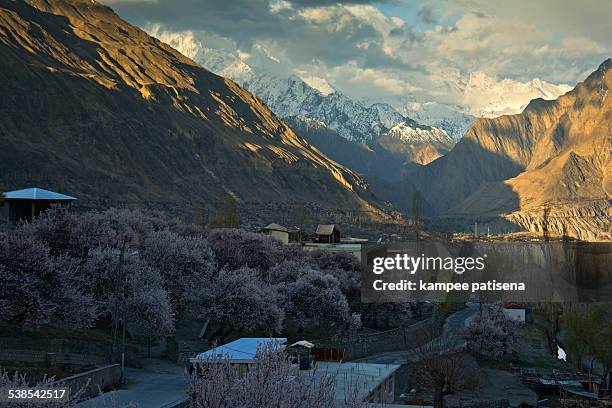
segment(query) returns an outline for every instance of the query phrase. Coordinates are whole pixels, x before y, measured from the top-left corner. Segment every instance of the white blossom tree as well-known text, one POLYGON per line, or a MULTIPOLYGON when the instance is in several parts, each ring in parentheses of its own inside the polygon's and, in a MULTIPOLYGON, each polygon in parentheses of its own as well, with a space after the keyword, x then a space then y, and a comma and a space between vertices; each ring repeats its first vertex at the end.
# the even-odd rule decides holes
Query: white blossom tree
MULTIPOLYGON (((241 374, 224 358, 213 357, 201 363, 195 372, 190 391, 191 406, 195 408, 242 408, 250 407, 265 408, 269 407, 284 408, 334 408, 339 405, 336 396, 336 373, 332 372, 318 373, 314 371, 300 371, 288 362, 285 353, 273 345, 266 345, 258 351, 256 361, 246 372, 241 374)), ((358 408, 366 407, 366 403, 359 399, 359 393, 356 387, 345 390, 345 398, 341 402, 343 406, 358 408)))
POLYGON ((494 357, 501 357, 511 354, 514 341, 517 323, 506 316, 500 303, 483 304, 480 313, 475 316, 470 325, 468 331, 469 331, 468 346, 473 350, 483 355, 494 357))
POLYGON ((216 255, 219 266, 231 269, 235 269, 247 266, 256 269, 261 272, 265 271, 282 260, 286 249, 279 243, 270 237, 262 234, 258 234, 236 229, 215 229, 210 231, 207 237, 210 244, 216 255))
POLYGON ((142 254, 145 261, 150 265, 161 271, 163 285, 167 290, 175 310, 183 310, 188 303, 201 296, 209 288, 211 279, 217 268, 214 253, 205 238, 201 236, 192 237, 182 236, 169 230, 151 232, 145 239, 142 254))
POLYGON ((98 316, 98 308, 93 298, 82 291, 84 287, 75 274, 77 268, 74 259, 50 257, 48 246, 36 238, 28 236, 21 231, 0 234, 0 296, 0 320, 21 326, 37 326, 55 321, 71 327, 89 327, 98 316))
POLYGON ((313 319, 318 321, 323 320, 345 324, 350 323, 350 316, 348 304, 346 298, 340 289, 339 282, 333 276, 314 270, 310 270, 297 278, 295 282, 285 284, 284 289, 285 298, 287 305, 287 313, 302 329, 308 320, 313 319))
MULTIPOLYGON (((244 267, 234 270, 221 270, 211 282, 209 290, 202 295, 198 309, 197 316, 206 320, 205 326, 211 323, 216 324, 217 330, 211 337, 218 337, 222 340, 233 331, 244 332, 250 332, 256 329, 266 329, 272 332, 280 332, 284 318, 284 311, 279 305, 279 298, 275 288, 261 281, 256 270, 248 267, 244 267)), ((206 332, 206 326, 201 332, 206 332)))
POLYGON ((162 281, 159 270, 143 262, 137 254, 126 255, 125 251, 109 248, 92 250, 82 268, 82 273, 89 277, 89 290, 100 304, 103 310, 115 323, 125 322, 129 332, 134 335, 146 335, 154 338, 166 335, 173 330, 173 314, 168 295, 162 285, 162 281))
MULTIPOLYGON (((25 374, 21 374, 17 372, 10 374, 4 370, 0 370, 0 389, 18 388, 31 387, 39 389, 51 389, 61 387, 61 385, 55 383, 53 378, 44 378, 36 384, 30 385, 25 374)), ((31 408, 34 406, 44 408, 71 408, 76 407, 76 402, 78 398, 78 395, 71 395, 67 400, 57 401, 39 402, 33 403, 27 400, 7 402, 0 402, 0 408, 31 408)))

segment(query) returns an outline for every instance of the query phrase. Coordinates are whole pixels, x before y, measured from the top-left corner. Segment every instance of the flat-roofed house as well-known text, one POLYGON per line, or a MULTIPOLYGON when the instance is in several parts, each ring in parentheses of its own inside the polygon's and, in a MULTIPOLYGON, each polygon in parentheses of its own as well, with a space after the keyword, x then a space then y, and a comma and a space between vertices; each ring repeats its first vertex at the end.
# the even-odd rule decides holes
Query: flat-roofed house
POLYGON ((198 354, 190 360, 191 365, 190 369, 195 370, 204 369, 206 365, 226 361, 231 365, 237 368, 238 372, 242 374, 248 370, 249 365, 255 364, 258 350, 268 348, 284 350, 287 338, 240 338, 229 343, 215 347, 207 351, 198 354))
POLYGON ((1 209, 2 214, 10 222, 15 223, 22 220, 30 222, 42 212, 46 211, 52 204, 71 204, 77 198, 55 192, 35 187, 26 189, 4 192, 4 203, 1 209))
POLYGON ((340 243, 340 232, 335 224, 318 224, 315 234, 316 236, 316 242, 321 243, 340 243))
POLYGON ((514 302, 506 301, 503 305, 503 312, 506 316, 508 318, 517 322, 521 323, 525 323, 527 319, 527 316, 529 313, 528 309, 524 305, 514 302))
POLYGON ((394 401, 396 373, 400 366, 399 364, 378 364, 346 362, 318 362, 314 374, 321 377, 331 374, 336 379, 335 388, 335 398, 338 407, 343 407, 347 398, 347 393, 353 393, 357 402, 363 402, 377 404, 373 406, 384 406, 394 401))

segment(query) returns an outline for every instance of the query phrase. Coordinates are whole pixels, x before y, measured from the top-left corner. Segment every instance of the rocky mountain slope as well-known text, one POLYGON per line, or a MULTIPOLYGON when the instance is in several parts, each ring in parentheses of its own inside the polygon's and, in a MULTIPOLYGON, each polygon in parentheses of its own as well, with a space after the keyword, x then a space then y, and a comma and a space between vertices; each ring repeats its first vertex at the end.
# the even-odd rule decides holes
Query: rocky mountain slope
POLYGON ((296 202, 315 201, 333 207, 371 208, 370 196, 362 179, 300 138, 259 99, 230 80, 211 73, 167 45, 122 20, 109 8, 89 0, 28 0, 24 1, 1 1, 0 7, 0 174, 8 188, 35 185, 52 188, 78 197, 81 202, 101 200, 196 207, 229 197, 245 202, 296 202))
POLYGON ((393 153, 374 142, 368 144, 358 143, 347 140, 321 122, 302 116, 286 118, 286 122, 296 133, 318 149, 341 164, 360 174, 379 177, 383 179, 400 181, 403 175, 403 168, 406 158, 401 155, 393 153))
POLYGON ((429 126, 423 126, 402 115, 390 105, 383 103, 365 105, 350 98, 326 84, 315 88, 299 77, 294 75, 284 78, 258 71, 243 62, 239 58, 219 50, 204 48, 193 58, 212 71, 234 80, 261 98, 275 113, 284 118, 298 116, 304 116, 323 123, 346 139, 363 143, 372 141, 396 125, 403 123, 404 140, 410 140, 412 135, 419 133, 418 143, 423 143, 423 138, 429 138, 433 141, 448 137, 443 130, 429 126))
POLYGON ((456 217, 474 218, 497 215, 511 223, 532 231, 546 230, 558 234, 565 233, 583 239, 591 240, 610 239, 610 195, 612 191, 612 104, 609 94, 612 83, 612 61, 608 59, 582 83, 566 94, 553 101, 538 99, 532 100, 521 114, 505 116, 493 119, 477 119, 464 137, 450 153, 411 175, 411 180, 440 214, 456 217))
POLYGON ((384 134, 380 137, 376 139, 377 143, 387 150, 397 155, 403 156, 407 163, 415 163, 423 165, 427 164, 447 153, 454 145, 453 139, 444 132, 437 133, 431 132, 430 128, 412 123, 400 122, 392 127, 384 134))

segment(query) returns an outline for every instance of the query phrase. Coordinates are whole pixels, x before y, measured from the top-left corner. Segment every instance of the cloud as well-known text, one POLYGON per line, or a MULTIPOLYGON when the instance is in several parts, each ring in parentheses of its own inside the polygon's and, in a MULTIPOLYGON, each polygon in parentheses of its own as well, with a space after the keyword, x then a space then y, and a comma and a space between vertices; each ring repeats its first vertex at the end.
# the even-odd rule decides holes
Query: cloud
POLYGON ((434 24, 438 22, 438 19, 436 15, 436 12, 433 6, 429 4, 424 4, 420 9, 417 15, 421 20, 423 22, 427 24, 434 24))
POLYGON ((201 42, 196 38, 196 34, 192 31, 177 32, 173 32, 165 30, 158 24, 155 24, 144 28, 148 33, 165 43, 168 44, 186 56, 193 59, 203 47, 201 42))
POLYGON ((217 48, 242 56, 246 63, 276 73, 309 72, 328 81, 341 91, 360 97, 368 97, 373 93, 381 97, 409 93, 441 102, 460 103, 463 97, 462 90, 473 72, 481 72, 494 81, 510 80, 524 82, 539 78, 555 83, 574 83, 612 54, 608 19, 612 12, 612 2, 560 0, 514 0, 433 0, 429 1, 405 0, 376 1, 284 0, 101 0, 113 6, 122 17, 142 27, 157 27, 156 35, 188 55, 194 55, 199 46, 217 48))
POLYGON ((358 5, 379 4, 386 1, 376 0, 350 0, 346 1, 332 0, 292 0, 291 3, 299 7, 311 7, 332 6, 341 4, 348 5, 358 5))

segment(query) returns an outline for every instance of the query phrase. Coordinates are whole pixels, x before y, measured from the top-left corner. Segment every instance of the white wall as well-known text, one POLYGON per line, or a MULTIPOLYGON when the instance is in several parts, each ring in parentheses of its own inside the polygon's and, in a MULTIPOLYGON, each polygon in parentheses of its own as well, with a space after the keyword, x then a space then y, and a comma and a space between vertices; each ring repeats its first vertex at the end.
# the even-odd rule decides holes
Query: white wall
POLYGON ((511 319, 519 322, 524 323, 526 319, 526 316, 525 309, 505 309, 504 307, 503 311, 506 316, 511 319))

